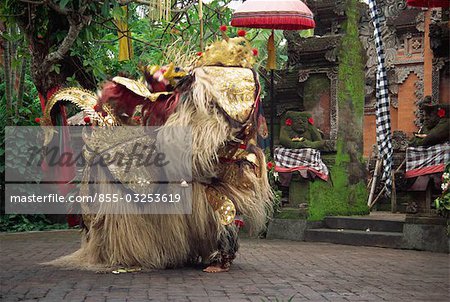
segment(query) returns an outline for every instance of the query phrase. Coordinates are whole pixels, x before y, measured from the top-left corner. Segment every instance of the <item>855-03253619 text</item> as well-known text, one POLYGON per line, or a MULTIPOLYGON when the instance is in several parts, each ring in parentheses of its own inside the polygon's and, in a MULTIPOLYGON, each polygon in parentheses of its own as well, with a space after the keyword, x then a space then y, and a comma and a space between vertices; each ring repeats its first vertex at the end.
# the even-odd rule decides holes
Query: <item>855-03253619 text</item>
POLYGON ((107 203, 126 202, 129 203, 177 203, 181 201, 181 194, 175 194, 166 193, 160 194, 155 193, 143 194, 123 194, 125 195, 110 193, 103 194, 97 193, 90 195, 74 195, 66 196, 58 194, 54 194, 38 195, 34 194, 30 195, 10 195, 10 203, 96 203, 94 202, 107 203))

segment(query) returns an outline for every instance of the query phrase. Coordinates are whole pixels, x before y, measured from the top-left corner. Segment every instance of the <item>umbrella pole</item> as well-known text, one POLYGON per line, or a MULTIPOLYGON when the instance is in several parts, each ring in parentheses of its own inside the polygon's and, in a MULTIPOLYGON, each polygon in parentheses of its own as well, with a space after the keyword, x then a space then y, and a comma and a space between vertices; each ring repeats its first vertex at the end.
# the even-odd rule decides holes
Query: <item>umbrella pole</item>
POLYGON ((274 89, 274 71, 272 68, 270 71, 270 153, 273 160, 274 152, 274 114, 275 110, 274 89))

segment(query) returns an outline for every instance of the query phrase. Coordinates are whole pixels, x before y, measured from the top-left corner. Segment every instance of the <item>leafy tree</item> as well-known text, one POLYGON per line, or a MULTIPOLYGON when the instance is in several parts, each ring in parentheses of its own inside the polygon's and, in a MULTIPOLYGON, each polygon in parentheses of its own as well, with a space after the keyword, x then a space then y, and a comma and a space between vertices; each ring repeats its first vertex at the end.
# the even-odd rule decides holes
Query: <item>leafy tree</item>
MULTIPOLYGON (((52 89, 64 86, 79 86, 95 91, 101 82, 120 73, 124 73, 133 78, 139 77, 139 64, 163 64, 172 61, 188 62, 200 50, 200 19, 198 0, 172 0, 170 13, 162 20, 153 17, 159 8, 155 0, 4 0, 0 4, 0 115, 1 126, 0 137, 4 143, 4 126, 9 125, 36 125, 35 118, 42 114, 38 94, 45 99, 52 89), (125 34, 133 41, 134 57, 128 61, 118 61, 118 27, 115 20, 127 18, 130 30, 125 34), (128 6, 128 15, 124 14, 123 5, 128 6)), ((231 0, 212 0, 203 2, 203 37, 204 45, 221 37, 219 30, 220 25, 228 25, 232 13, 227 5, 231 0)), ((266 55, 266 43, 271 31, 250 29, 246 36, 259 51, 257 68, 265 79, 264 67, 266 55)), ((288 59, 283 45, 278 48, 279 67, 288 59)), ((0 174, 4 174, 4 145, 0 149, 0 174)), ((238 29, 229 27, 227 32, 229 36, 235 36, 238 29)), ((279 43, 283 40, 282 32, 276 32, 276 38, 279 43)))
MULTIPOLYGON (((158 1, 144 0, 119 1, 111 0, 96 1, 88 0, 6 0, 0 5, 1 28, 5 59, 12 57, 15 64, 10 64, 4 60, 4 77, 6 84, 6 99, 8 108, 12 107, 11 80, 11 72, 6 69, 13 65, 20 66, 20 70, 26 70, 26 61, 31 60, 30 72, 37 90, 44 98, 51 89, 66 84, 79 84, 86 89, 95 89, 100 81, 119 72, 125 72, 137 76, 139 64, 167 62, 173 59, 167 54, 193 54, 200 50, 200 21, 198 0, 173 0, 169 18, 165 20, 153 20, 151 17, 158 1), (125 3, 128 7, 129 36, 133 41, 135 57, 130 61, 122 62, 117 61, 118 44, 117 27, 115 20, 126 17, 121 7, 125 3)), ((228 23, 231 17, 231 11, 226 5, 231 1, 213 0, 203 4, 204 36, 205 43, 220 37, 219 26, 228 23)), ((270 31, 250 30, 248 36, 260 51, 260 59, 265 57, 265 44, 270 31)), ((233 36, 237 30, 229 28, 229 33, 233 36)), ((277 33, 278 40, 282 41, 282 33, 277 33)), ((20 97, 16 107, 20 107, 20 97)), ((278 56, 285 60, 286 56, 278 56)), ((24 73, 16 72, 22 76, 24 73)))

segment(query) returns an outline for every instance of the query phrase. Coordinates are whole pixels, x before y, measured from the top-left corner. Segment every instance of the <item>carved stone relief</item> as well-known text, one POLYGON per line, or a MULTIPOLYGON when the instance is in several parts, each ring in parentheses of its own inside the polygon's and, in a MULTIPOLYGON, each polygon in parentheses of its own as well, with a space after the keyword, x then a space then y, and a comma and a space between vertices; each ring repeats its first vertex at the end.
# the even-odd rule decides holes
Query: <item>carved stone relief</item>
POLYGON ((419 129, 422 125, 422 121, 423 113, 421 110, 420 111, 418 105, 424 97, 424 86, 423 77, 422 79, 418 78, 420 79, 415 83, 416 91, 415 89, 416 102, 415 100, 416 108, 415 113, 416 117, 416 121, 415 119, 414 123, 419 129))
POLYGON ((325 54, 325 59, 330 62, 336 62, 337 60, 337 48, 331 48, 333 49, 329 49, 325 54))
POLYGON ((299 76, 299 82, 302 83, 308 80, 308 79, 311 74, 315 74, 322 73, 326 74, 330 81, 330 139, 337 139, 338 127, 338 102, 337 98, 338 82, 338 72, 337 68, 318 68, 316 69, 300 70, 298 74, 299 76))
POLYGON ((392 107, 397 108, 398 108, 398 97, 396 96, 394 97, 390 97, 390 103, 392 107))
POLYGON ((407 78, 411 72, 412 72, 417 75, 418 78, 422 80, 424 76, 423 65, 405 65, 401 66, 396 66, 396 70, 395 68, 397 79, 397 84, 403 84, 403 83, 407 78))
POLYGON ((423 11, 419 13, 416 18, 416 29, 420 32, 424 32, 425 30, 424 23, 425 19, 425 15, 423 11))
POLYGON ((298 76, 299 80, 297 80, 301 83, 306 81, 309 77, 311 71, 309 70, 300 70, 298 74, 298 76))
MULTIPOLYGON (((369 22, 365 22, 361 24, 360 33, 360 39, 365 50, 367 55, 366 70, 366 77, 375 77, 377 65, 377 57, 374 38, 373 33, 373 25, 369 22)), ((385 57, 385 66, 387 69, 391 69, 395 63, 399 42, 395 33, 395 29, 387 26, 383 26, 381 31, 382 35, 385 57)))
POLYGON ((440 8, 432 8, 430 18, 431 24, 435 24, 441 21, 442 19, 442 9, 440 8))
POLYGON ((334 69, 331 69, 326 73, 331 82, 330 85, 331 92, 330 93, 330 139, 337 139, 338 129, 338 102, 337 98, 338 86, 338 72, 337 68, 332 68, 334 69))
POLYGON ((331 25, 331 34, 338 34, 340 32, 341 28, 341 26, 339 22, 337 21, 333 21, 331 25))
POLYGON ((393 18, 397 17, 402 10, 406 9, 407 5, 405 0, 380 0, 382 1, 377 1, 379 7, 382 7, 382 10, 386 19, 389 18, 393 18))
MULTIPOLYGON (((406 0, 377 0, 380 15, 382 16, 381 30, 385 55, 385 66, 388 72, 388 79, 391 104, 394 108, 398 108, 398 94, 399 86, 408 76, 410 72, 414 72, 419 78, 423 78, 423 71, 418 67, 409 68, 403 64, 418 64, 423 63, 423 47, 424 15, 423 11, 415 15, 415 28, 411 26, 409 33, 403 34, 400 38, 397 34, 397 30, 395 25, 396 19, 407 7, 406 0), (404 56, 398 56, 398 51, 404 52, 404 56)), ((374 94, 377 63, 377 58, 374 38, 373 35, 373 25, 370 17, 368 13, 363 17, 360 27, 360 38, 367 54, 366 71, 366 96, 365 109, 368 114, 371 114, 376 104, 376 99, 374 94)), ((400 30, 404 32, 404 27, 400 30)))
POLYGON ((298 110, 298 106, 290 103, 284 103, 278 104, 277 102, 276 107, 276 116, 279 117, 283 115, 286 111, 293 110, 298 110))
POLYGON ((397 131, 393 131, 392 140, 392 144, 394 152, 395 151, 400 151, 405 152, 409 142, 406 134, 402 131, 401 131, 395 130, 397 131))
POLYGON ((445 63, 445 59, 443 58, 433 58, 432 69, 432 98, 435 100, 439 100, 440 94, 439 96, 440 76, 440 70, 444 67, 445 63))
MULTIPOLYGON (((423 35, 421 34, 413 34, 409 32, 409 33, 406 34, 402 36, 400 44, 398 48, 400 52, 401 50, 407 58, 411 58, 413 55, 418 54, 423 54, 423 35)), ((402 58, 402 62, 404 61, 402 58)))
POLYGON ((336 14, 341 16, 345 14, 345 0, 335 0, 335 5, 333 10, 336 14))
MULTIPOLYGON (((415 84, 416 89, 415 94, 416 99, 415 102, 416 106, 423 98, 423 86, 424 72, 423 65, 401 65, 396 67, 397 84, 399 85, 403 84, 410 74, 410 73, 414 73, 418 78, 415 84)), ((415 122, 414 122, 416 126, 420 127, 421 113, 417 108, 415 111, 416 118, 415 122)))

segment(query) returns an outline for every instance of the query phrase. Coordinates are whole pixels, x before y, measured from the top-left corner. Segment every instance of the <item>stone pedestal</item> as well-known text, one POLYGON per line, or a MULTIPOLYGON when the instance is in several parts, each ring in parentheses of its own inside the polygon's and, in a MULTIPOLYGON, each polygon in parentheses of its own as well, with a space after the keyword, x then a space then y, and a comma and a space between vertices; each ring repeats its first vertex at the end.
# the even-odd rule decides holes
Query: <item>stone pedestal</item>
POLYGON ((446 218, 439 217, 412 215, 407 215, 403 229, 404 237, 404 248, 409 249, 423 250, 435 252, 440 252, 449 253, 449 222, 446 218))
POLYGON ((296 208, 301 207, 302 204, 308 204, 309 186, 310 181, 301 177, 302 176, 296 175, 294 173, 294 175, 290 184, 289 189, 289 207, 292 207, 296 208))

